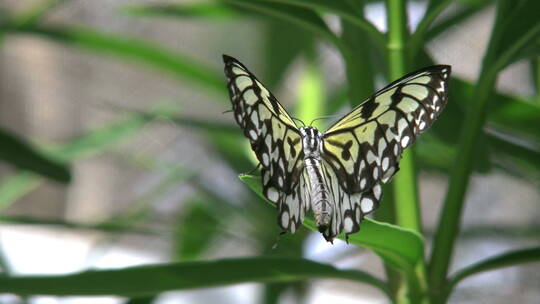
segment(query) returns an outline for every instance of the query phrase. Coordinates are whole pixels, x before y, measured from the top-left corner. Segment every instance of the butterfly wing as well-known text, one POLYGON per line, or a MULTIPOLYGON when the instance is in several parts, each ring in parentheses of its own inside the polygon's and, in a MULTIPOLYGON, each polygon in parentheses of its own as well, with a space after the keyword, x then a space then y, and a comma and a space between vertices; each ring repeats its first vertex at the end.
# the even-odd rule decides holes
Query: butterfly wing
POLYGON ((344 204, 340 209, 342 215, 341 224, 344 232, 351 233, 358 231, 358 223, 364 215, 376 209, 381 198, 380 183, 387 183, 397 171, 402 151, 413 143, 418 135, 427 129, 440 114, 447 101, 447 88, 451 67, 444 64, 425 68, 407 75, 385 87, 330 127, 325 134, 322 155, 332 181, 337 180, 340 186, 335 192, 335 201, 344 204), (349 197, 344 200, 343 195, 349 197))
POLYGON ((332 168, 333 167, 323 160, 323 172, 325 176, 326 186, 334 203, 334 210, 337 212, 333 212, 331 223, 325 231, 322 231, 323 235, 327 241, 332 241, 340 232, 344 232, 347 236, 360 230, 360 223, 364 216, 370 212, 376 209, 377 205, 372 204, 368 206, 369 202, 378 202, 382 195, 382 188, 380 184, 377 184, 372 188, 364 192, 352 193, 347 192, 340 184, 340 179, 337 174, 337 171, 332 168))
POLYGON ((293 232, 298 228, 302 221, 309 204, 305 189, 306 185, 303 173, 303 152, 300 132, 294 122, 274 96, 268 91, 246 67, 237 60, 229 56, 224 55, 225 73, 235 119, 250 142, 252 148, 262 166, 263 192, 267 199, 277 204, 279 214, 278 223, 284 229, 293 232))

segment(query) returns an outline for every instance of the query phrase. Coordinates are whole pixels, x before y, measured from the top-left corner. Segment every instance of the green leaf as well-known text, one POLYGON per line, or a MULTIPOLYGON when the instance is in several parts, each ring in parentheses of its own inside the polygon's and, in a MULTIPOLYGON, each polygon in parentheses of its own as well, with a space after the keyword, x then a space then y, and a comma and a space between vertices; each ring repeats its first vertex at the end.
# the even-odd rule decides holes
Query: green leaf
POLYGON ((272 89, 285 80, 284 74, 291 63, 302 54, 313 54, 315 47, 315 41, 314 36, 304 29, 288 22, 283 22, 283 20, 275 18, 267 18, 265 33, 263 36, 263 48, 264 52, 263 56, 265 68, 264 79, 261 74, 261 77, 268 88, 272 89), (286 40, 288 43, 281 43, 286 40))
MULTIPOLYGON (((495 164, 506 168, 510 164, 519 167, 521 171, 533 168, 540 168, 540 135, 538 131, 536 122, 540 121, 540 105, 525 99, 494 92, 491 98, 491 103, 487 119, 487 126, 483 128, 483 137, 487 145, 480 145, 480 147, 488 149, 496 158, 489 159, 489 155, 485 153, 479 154, 475 166, 489 160, 495 164)), ((453 77, 451 85, 452 89, 450 100, 460 104, 462 109, 471 107, 467 101, 471 99, 471 93, 475 86, 468 82, 453 77)), ((450 103, 439 121, 445 125, 437 123, 434 127, 434 131, 448 142, 452 144, 456 142, 455 136, 451 135, 456 133, 454 127, 453 132, 439 132, 450 129, 451 121, 458 119, 459 112, 450 114, 447 110, 455 109, 454 103, 450 103)), ((477 148, 477 152, 482 150, 477 148)))
POLYGON ((1 211, 7 208, 14 202, 24 195, 37 188, 44 180, 39 176, 28 172, 22 172, 9 177, 2 180, 0 184, 0 211, 1 211))
POLYGON ((538 132, 537 124, 540 118, 540 104, 536 104, 531 101, 496 93, 494 97, 493 106, 488 115, 488 124, 493 127, 499 128, 515 135, 529 141, 535 141, 540 144, 540 132, 538 132))
POLYGON ((151 119, 140 115, 131 115, 118 122, 114 123, 94 129, 79 137, 65 144, 60 145, 48 148, 49 153, 55 157, 68 161, 78 159, 91 157, 104 152, 119 144, 120 140, 125 139, 139 132, 151 119))
POLYGON ((507 172, 521 177, 527 179, 537 180, 540 176, 540 145, 532 146, 527 145, 521 142, 510 135, 500 131, 496 131, 486 137, 487 139, 492 151, 493 157, 493 162, 502 168, 507 172))
POLYGON ((310 10, 289 5, 274 3, 258 0, 220 0, 237 7, 249 10, 273 17, 283 19, 300 26, 310 31, 315 34, 320 36, 335 44, 340 49, 344 47, 343 43, 339 39, 327 26, 320 16, 314 13, 310 10))
POLYGON ((164 291, 211 287, 251 282, 267 283, 272 282, 290 282, 301 281, 318 278, 330 278, 351 280, 372 285, 386 293, 386 287, 384 282, 364 272, 353 270, 339 270, 332 266, 298 258, 273 258, 259 257, 253 258, 227 259, 211 261, 203 261, 132 267, 114 270, 99 270, 67 275, 41 276, 26 276, 10 277, 0 276, 0 293, 9 293, 21 295, 58 295, 62 296, 87 295, 115 295, 133 297, 152 295, 164 291))
POLYGON ((155 296, 148 296, 144 297, 137 297, 129 299, 128 301, 123 304, 151 304, 155 302, 157 297, 155 296))
POLYGON ((18 137, 12 134, 0 129, 0 146, 2 147, 0 150, 0 160, 2 160, 13 165, 22 170, 27 170, 63 183, 69 183, 71 176, 68 165, 60 162, 43 153, 29 143, 18 137))
POLYGON ((208 201, 210 198, 200 195, 199 196, 187 202, 185 210, 177 225, 177 230, 175 233, 175 246, 173 254, 176 261, 181 261, 194 260, 200 256, 211 244, 222 231, 220 221, 226 219, 227 208, 216 209, 209 205, 208 201))
POLYGON ((122 10, 127 13, 136 16, 154 16, 171 17, 175 18, 179 17, 184 18, 203 18, 207 20, 212 19, 232 19, 240 16, 236 11, 225 5, 220 3, 176 3, 172 4, 168 3, 155 3, 157 4, 134 5, 125 7, 122 10))
POLYGON ((194 174, 184 167, 176 163, 162 160, 156 159, 154 155, 150 156, 146 156, 137 152, 135 157, 124 152, 122 156, 126 164, 152 172, 154 174, 158 173, 161 178, 159 182, 139 195, 136 199, 125 205, 130 206, 102 223, 105 225, 116 225, 132 227, 148 219, 153 213, 153 206, 155 202, 170 194, 174 189, 183 184, 194 179, 194 174))
POLYGON ((12 225, 47 226, 58 228, 77 230, 96 231, 110 233, 125 233, 143 235, 162 236, 166 233, 156 230, 141 228, 137 228, 131 227, 122 223, 117 223, 112 221, 108 221, 97 224, 85 224, 61 220, 51 219, 44 219, 22 216, 0 216, 0 223, 4 223, 12 225))
POLYGON ((220 73, 208 68, 177 52, 173 52, 139 40, 111 34, 107 34, 81 27, 43 26, 38 27, 29 27, 21 29, 15 29, 15 33, 27 33, 42 36, 67 45, 90 50, 132 61, 137 63, 146 65, 168 73, 170 75, 183 81, 189 81, 224 96, 226 91, 223 78, 220 73))
POLYGON ((380 66, 384 67, 385 64, 380 65, 374 64, 375 59, 371 55, 371 45, 365 43, 367 35, 354 26, 349 22, 345 20, 341 21, 342 30, 341 39, 346 43, 350 50, 354 50, 353 54, 343 53, 343 57, 346 69, 349 95, 349 100, 351 108, 353 108, 361 103, 375 92, 375 88, 374 81, 376 72, 375 67, 380 66))
MULTIPOLYGON (((423 254, 423 239, 419 234, 411 230, 402 228, 394 225, 378 222, 369 218, 365 218, 362 223, 360 232, 349 236, 349 242, 353 244, 371 249, 387 262, 403 270, 411 271, 420 260, 423 254)), ((245 183, 260 197, 267 201, 262 193, 261 179, 258 177, 247 175, 243 175, 239 178, 245 183)), ((314 231, 318 231, 312 219, 305 219, 304 225, 314 231)), ((338 238, 344 240, 343 235, 338 238)))
POLYGON ((426 33, 428 29, 439 15, 454 1, 450 0, 444 0, 442 1, 430 1, 428 7, 417 28, 415 32, 411 36, 408 42, 408 48, 409 46, 408 54, 411 58, 411 62, 413 58, 419 54, 418 50, 423 46, 421 44, 426 42, 424 38, 426 33))
POLYGON ((148 111, 130 111, 136 113, 137 113, 149 119, 153 119, 165 122, 170 122, 182 127, 188 127, 201 130, 207 131, 211 131, 223 133, 240 134, 239 128, 231 123, 223 123, 214 121, 182 116, 172 113, 167 113, 148 111))
POLYGON ((531 72, 530 74, 533 81, 533 85, 535 92, 536 96, 535 101, 536 104, 540 104, 540 56, 536 56, 530 60, 530 68, 531 72))
MULTIPOLYGON (((308 58, 306 61, 300 76, 298 99, 296 110, 296 117, 306 123, 324 115, 324 113, 322 113, 324 93, 324 86, 321 69, 314 58, 308 58)), ((314 121, 313 127, 319 127, 318 121, 314 121)))
POLYGON ((342 1, 312 0, 307 1, 305 0, 262 0, 268 2, 281 3, 296 6, 303 7, 317 11, 320 11, 333 13, 346 20, 359 29, 365 32, 372 40, 381 52, 384 48, 385 42, 385 36, 372 24, 360 14, 358 14, 342 1))
MULTIPOLYGON (((480 11, 485 8, 489 5, 493 4, 493 0, 480 0, 478 1, 466 1, 470 2, 454 10, 448 10, 444 12, 446 15, 443 20, 434 24, 427 30, 424 36, 426 41, 430 41, 438 36, 442 33, 452 28, 480 11)), ((432 1, 433 3, 437 3, 437 1, 432 1)))
POLYGON ((338 87, 328 94, 327 98, 327 102, 325 104, 325 112, 329 115, 334 115, 340 114, 340 110, 346 105, 349 97, 348 94, 347 90, 342 87, 338 87))
POLYGON ((459 165, 454 166, 450 178, 446 196, 440 213, 431 256, 429 279, 431 286, 436 291, 433 295, 435 301, 441 301, 439 292, 443 291, 447 276, 456 237, 460 229, 461 219, 465 198, 477 152, 488 112, 488 107, 491 103, 497 76, 501 69, 512 62, 515 58, 540 32, 540 25, 532 15, 538 10, 538 1, 506 1, 502 0, 497 2, 497 12, 491 36, 482 64, 481 72, 476 84, 468 109, 464 118, 459 147, 459 152, 454 163, 459 165), (515 25, 526 26, 518 29, 515 25))
MULTIPOLYGON (((480 137, 481 143, 475 151, 474 169, 478 172, 486 172, 493 164, 504 167, 508 167, 508 160, 519 161, 515 156, 519 155, 521 159, 538 168, 540 135, 537 131, 536 123, 540 118, 540 106, 529 100, 500 93, 494 92, 491 98, 491 102, 487 118, 487 126, 483 128, 480 137), (493 158, 494 154, 501 157, 493 158), (504 163, 500 162, 504 159, 504 163)), ((472 92, 476 86, 471 83, 457 78, 452 78, 450 86, 451 88, 449 102, 441 116, 427 134, 421 137, 415 151, 421 153, 421 161, 427 161, 432 164, 438 163, 443 166, 435 166, 441 168, 448 168, 453 161, 447 158, 457 154, 456 146, 458 139, 458 135, 462 126, 456 126, 455 122, 460 120, 466 110, 471 108, 472 92), (439 143, 430 142, 432 133, 436 135, 439 143), (428 151, 433 148, 437 150, 428 151), (435 160, 440 157, 439 161, 435 160)))
POLYGON ((49 13, 57 7, 70 0, 41 0, 30 9, 25 11, 20 15, 15 17, 11 25, 15 27, 28 27, 34 25, 38 23, 49 13))
POLYGON ((489 43, 488 60, 493 58, 492 69, 499 71, 512 63, 525 57, 537 56, 540 49, 538 42, 540 38, 540 23, 537 22, 537 13, 540 9, 540 2, 533 0, 526 0, 510 1, 501 1, 498 6, 498 15, 497 20, 501 21, 496 23, 490 44, 489 43))
MULTIPOLYGON (((62 161, 70 161, 85 157, 89 157, 103 152, 118 144, 122 140, 134 134, 142 128, 149 120, 138 115, 133 116, 116 123, 94 130, 68 143, 54 147, 44 149, 51 156, 62 161)), ((4 179, 0 185, 0 210, 5 209, 18 199, 40 185, 44 181, 41 177, 29 172, 22 172, 4 179)))
POLYGON ((256 166, 249 156, 249 147, 246 143, 245 138, 241 137, 241 131, 235 134, 230 132, 224 132, 209 130, 206 134, 208 141, 213 147, 214 149, 226 162, 230 166, 237 172, 248 172, 256 166))
POLYGON ((473 275, 484 272, 499 269, 501 268, 515 266, 527 263, 540 262, 540 247, 532 247, 508 252, 489 258, 460 270, 450 278, 448 289, 450 290, 457 284, 464 279, 473 275))

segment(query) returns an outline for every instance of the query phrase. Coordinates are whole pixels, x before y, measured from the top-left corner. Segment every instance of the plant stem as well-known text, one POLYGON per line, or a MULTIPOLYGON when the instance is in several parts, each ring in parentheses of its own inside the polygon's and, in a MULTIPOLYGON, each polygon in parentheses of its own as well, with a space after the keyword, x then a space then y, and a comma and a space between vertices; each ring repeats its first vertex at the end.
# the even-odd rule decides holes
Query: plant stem
MULTIPOLYGON (((498 72, 508 63, 507 57, 519 51, 507 50, 497 57, 496 50, 502 34, 501 26, 503 25, 509 7, 513 5, 513 1, 499 1, 497 8, 497 14, 488 47, 483 59, 482 66, 478 82, 471 99, 471 105, 466 114, 458 148, 461 153, 457 154, 455 163, 460 165, 454 166, 450 176, 449 185, 443 207, 440 212, 438 226, 434 238, 434 243, 429 266, 429 277, 431 297, 432 301, 438 303, 445 303, 449 292, 446 287, 448 270, 451 260, 455 241, 460 229, 460 221, 466 193, 473 167, 479 137, 486 119, 489 101, 492 94, 498 72)), ((518 48, 518 42, 508 49, 518 48)))
MULTIPOLYGON (((395 199, 392 186, 387 184, 388 185, 383 185, 383 197, 377 212, 373 214, 374 218, 379 221, 390 223, 395 223, 395 210, 394 205, 395 199)), ((398 292, 400 288, 401 282, 401 272, 394 267, 384 262, 385 273, 387 278, 387 283, 390 293, 395 301, 395 296, 398 292)))
POLYGON ((444 204, 439 217, 438 225, 434 239, 434 246, 431 256, 429 280, 433 295, 435 299, 439 298, 436 302, 441 301, 440 297, 444 292, 447 274, 453 251, 454 243, 459 230, 462 211, 466 192, 472 170, 475 153, 481 129, 484 124, 487 111, 485 105, 487 102, 495 82, 496 74, 492 75, 486 75, 481 78, 471 100, 477 101, 475 105, 471 110, 467 112, 459 145, 459 151, 455 163, 460 165, 455 166, 450 176, 449 186, 444 204))
MULTIPOLYGON (((421 233, 421 225, 420 214, 418 206, 418 195, 416 179, 416 173, 412 149, 408 149, 404 154, 400 164, 400 172, 394 178, 393 184, 395 191, 399 196, 399 201, 396 205, 396 219, 398 224, 403 227, 412 229, 421 233)), ((393 80, 398 78, 405 74, 407 67, 406 60, 405 45, 407 37, 407 20, 405 2, 401 0, 387 0, 388 22, 388 39, 389 73, 391 79, 393 80)))
MULTIPOLYGON (((394 179, 393 183, 394 191, 399 200, 395 205, 395 214, 397 224, 403 227, 411 229, 421 233, 422 229, 420 216, 416 175, 413 150, 409 149, 404 155, 400 163, 400 172, 394 179)), ((396 79, 404 75, 407 69, 407 63, 406 44, 408 36, 407 27, 407 21, 406 2, 402 0, 387 0, 386 5, 388 32, 387 36, 388 40, 387 44, 389 67, 389 75, 392 80, 396 79)), ((422 260, 413 272, 403 277, 402 286, 396 295, 396 303, 429 303, 426 294, 426 271, 424 262, 422 260)))

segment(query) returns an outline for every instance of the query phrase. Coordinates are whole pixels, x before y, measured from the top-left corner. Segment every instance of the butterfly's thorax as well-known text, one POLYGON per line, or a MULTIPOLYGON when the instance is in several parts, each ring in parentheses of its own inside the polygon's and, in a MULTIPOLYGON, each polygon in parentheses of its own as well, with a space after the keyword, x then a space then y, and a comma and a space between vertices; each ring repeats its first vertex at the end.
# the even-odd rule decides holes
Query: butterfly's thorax
POLYGON ((322 171, 321 158, 321 149, 323 141, 323 135, 316 129, 312 127, 299 127, 302 139, 305 169, 310 181, 310 190, 309 188, 312 208, 316 223, 320 231, 324 231, 330 223, 332 216, 333 208, 330 201, 331 197, 326 185, 325 176, 322 171))

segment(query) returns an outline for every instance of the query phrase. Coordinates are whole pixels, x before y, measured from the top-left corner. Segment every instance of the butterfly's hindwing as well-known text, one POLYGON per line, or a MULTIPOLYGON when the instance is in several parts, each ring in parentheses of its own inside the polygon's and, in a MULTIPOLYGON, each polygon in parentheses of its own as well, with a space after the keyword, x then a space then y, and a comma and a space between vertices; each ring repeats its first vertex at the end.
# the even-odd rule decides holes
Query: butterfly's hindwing
POLYGON ((301 225, 308 208, 311 204, 308 189, 307 180, 304 172, 300 177, 299 183, 291 193, 287 194, 282 193, 281 202, 278 206, 278 224, 283 229, 294 233, 301 225))
POLYGON ((336 209, 341 212, 335 212, 332 224, 323 234, 327 240, 331 240, 341 232, 347 235, 360 231, 360 223, 364 216, 377 209, 380 200, 382 196, 382 187, 378 183, 366 192, 349 193, 345 192, 339 182, 339 178, 332 166, 326 162, 323 162, 323 170, 326 177, 327 185, 336 209))

